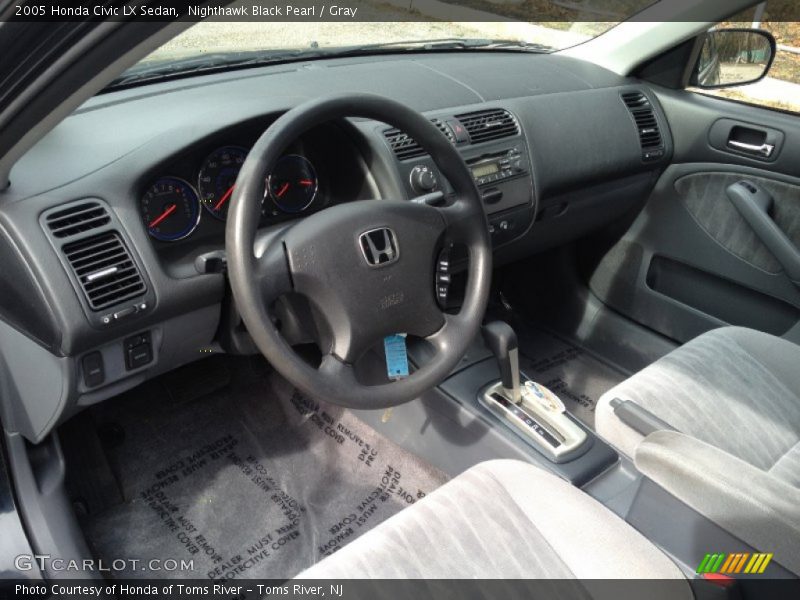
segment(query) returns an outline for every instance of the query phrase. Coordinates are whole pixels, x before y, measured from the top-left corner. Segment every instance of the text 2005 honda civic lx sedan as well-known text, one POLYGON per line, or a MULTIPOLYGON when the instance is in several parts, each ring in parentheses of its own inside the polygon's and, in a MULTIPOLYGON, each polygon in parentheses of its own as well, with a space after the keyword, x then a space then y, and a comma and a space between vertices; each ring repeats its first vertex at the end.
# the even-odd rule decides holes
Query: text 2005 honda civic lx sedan
POLYGON ((788 1, 364 1, 347 4, 145 3, 0 3, 0 522, 0 573, 10 597, 406 597, 750 599, 800 597, 800 194, 800 27, 788 1))

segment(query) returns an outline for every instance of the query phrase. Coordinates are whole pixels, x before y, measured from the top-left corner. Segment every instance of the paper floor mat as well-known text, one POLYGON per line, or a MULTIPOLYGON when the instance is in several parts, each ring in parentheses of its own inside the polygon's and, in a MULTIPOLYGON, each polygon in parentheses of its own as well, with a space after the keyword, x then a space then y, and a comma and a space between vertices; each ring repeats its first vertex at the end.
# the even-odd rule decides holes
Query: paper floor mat
POLYGON ((601 395, 625 379, 625 375, 602 362, 582 349, 544 331, 537 330, 520 335, 521 369, 527 376, 544 385, 558 395, 572 414, 588 426, 593 429, 595 419, 594 410, 601 395))
POLYGON ((290 578, 444 483, 445 476, 385 439, 344 410, 311 401, 278 376, 252 381, 235 381, 230 387, 189 403, 171 403, 162 399, 127 397, 124 402, 98 406, 93 418, 98 425, 113 423, 125 432, 122 441, 106 452, 126 501, 85 520, 85 533, 98 558, 110 562, 119 558, 141 560, 137 566, 112 574, 119 577, 264 578, 290 578), (191 561, 194 570, 152 571, 153 567, 174 567, 170 561, 191 561))

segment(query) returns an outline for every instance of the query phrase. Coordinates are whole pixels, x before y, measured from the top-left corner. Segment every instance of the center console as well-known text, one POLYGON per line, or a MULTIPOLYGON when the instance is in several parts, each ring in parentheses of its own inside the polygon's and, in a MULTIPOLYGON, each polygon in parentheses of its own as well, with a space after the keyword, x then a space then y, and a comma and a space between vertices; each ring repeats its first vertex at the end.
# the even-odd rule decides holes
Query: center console
MULTIPOLYGON (((356 412, 360 418, 395 442, 427 460, 446 473, 455 475, 480 462, 496 458, 509 458, 535 463, 577 486, 584 486, 620 462, 617 452, 567 411, 555 406, 548 407, 529 397, 528 402, 516 403, 514 388, 516 371, 522 397, 527 379, 514 364, 514 331, 504 323, 499 326, 489 324, 490 331, 474 339, 459 363, 444 382, 417 400, 386 410, 365 410, 356 412), (487 394, 500 396, 495 400, 508 410, 498 410, 485 400, 487 394)), ((429 363, 435 351, 429 344, 410 340, 408 346, 409 360, 417 366, 429 363)), ((385 373, 385 367, 379 357, 379 369, 385 373)))
MULTIPOLYGON (((446 419, 458 414, 462 428, 466 422, 473 435, 471 442, 485 451, 485 456, 512 457, 534 462, 578 486, 582 486, 614 465, 619 459, 616 451, 560 406, 547 406, 538 398, 524 397, 527 377, 517 369, 520 388, 520 400, 516 402, 513 390, 507 387, 509 374, 513 374, 513 355, 509 350, 510 360, 506 359, 501 345, 499 350, 491 340, 494 334, 485 332, 484 340, 476 339, 459 368, 438 387, 447 400, 454 405, 447 410, 438 403, 434 409, 447 413, 446 419), (490 439, 495 448, 489 448, 490 439)), ((433 403, 427 416, 432 416, 433 403)), ((503 323, 504 328, 512 329, 503 323)))

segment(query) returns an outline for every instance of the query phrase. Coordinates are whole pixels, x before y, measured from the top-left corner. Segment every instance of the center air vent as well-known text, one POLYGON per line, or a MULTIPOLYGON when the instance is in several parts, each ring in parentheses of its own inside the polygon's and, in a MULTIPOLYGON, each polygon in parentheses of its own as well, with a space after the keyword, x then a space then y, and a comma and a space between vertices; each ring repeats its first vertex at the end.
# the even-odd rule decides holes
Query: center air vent
POLYGON ((622 98, 633 118, 636 125, 642 151, 642 155, 645 160, 656 160, 664 156, 664 149, 663 140, 653 107, 646 95, 641 92, 628 92, 622 94, 622 98))
POLYGON ((46 219, 46 223, 55 238, 69 237, 107 225, 110 221, 110 217, 105 208, 99 203, 90 201, 71 205, 65 209, 50 213, 46 219))
POLYGON ((85 295, 90 307, 95 311, 118 304, 124 301, 145 294, 146 287, 138 268, 117 232, 111 231, 65 245, 63 252, 85 295))
POLYGON ((488 109, 457 115, 456 117, 466 129, 473 144, 512 136, 519 134, 519 126, 513 115, 505 109, 488 109))
MULTIPOLYGON (((427 154, 417 142, 407 134, 397 129, 390 129, 383 132, 390 146, 399 160, 405 160, 421 156, 427 154)), ((453 143, 455 143, 454 134, 447 125, 438 119, 431 119, 431 122, 453 143)))

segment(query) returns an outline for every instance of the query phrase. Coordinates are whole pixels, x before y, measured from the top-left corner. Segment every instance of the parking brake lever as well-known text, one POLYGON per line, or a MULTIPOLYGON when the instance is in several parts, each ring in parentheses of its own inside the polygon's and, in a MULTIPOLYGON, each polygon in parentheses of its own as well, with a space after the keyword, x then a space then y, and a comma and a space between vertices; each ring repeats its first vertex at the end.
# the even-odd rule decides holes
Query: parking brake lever
POLYGON ((726 189, 726 194, 737 210, 753 230, 756 235, 774 256, 783 268, 786 274, 796 285, 800 286, 800 251, 792 241, 778 226, 772 218, 770 214, 774 204, 774 200, 768 192, 750 181, 744 180, 733 184, 726 189))

